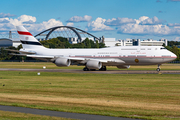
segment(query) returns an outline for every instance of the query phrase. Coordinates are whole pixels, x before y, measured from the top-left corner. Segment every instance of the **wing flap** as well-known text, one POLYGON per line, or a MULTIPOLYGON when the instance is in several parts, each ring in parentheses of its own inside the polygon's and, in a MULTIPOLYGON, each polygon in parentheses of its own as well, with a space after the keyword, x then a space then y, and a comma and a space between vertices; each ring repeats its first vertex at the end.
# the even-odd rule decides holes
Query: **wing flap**
POLYGON ((107 61, 110 63, 115 63, 124 64, 125 62, 123 60, 119 59, 111 59, 107 61))
POLYGON ((27 57, 38 58, 51 59, 56 58, 53 56, 49 56, 45 55, 47 56, 41 55, 26 55, 27 57))
POLYGON ((73 58, 69 57, 66 59, 74 60, 75 61, 79 61, 81 63, 85 63, 90 60, 101 61, 99 62, 106 63, 115 63, 122 64, 126 63, 122 60, 118 59, 99 59, 85 58, 73 58))

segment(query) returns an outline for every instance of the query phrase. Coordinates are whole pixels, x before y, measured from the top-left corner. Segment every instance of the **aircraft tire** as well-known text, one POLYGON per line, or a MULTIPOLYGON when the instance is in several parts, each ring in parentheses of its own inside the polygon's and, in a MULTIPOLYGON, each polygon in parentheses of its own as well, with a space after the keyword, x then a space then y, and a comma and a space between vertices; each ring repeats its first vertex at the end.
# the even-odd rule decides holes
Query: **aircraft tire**
POLYGON ((107 71, 106 66, 102 66, 99 70, 100 71, 106 71, 106 69, 107 71))
POLYGON ((157 68, 156 71, 159 72, 160 72, 160 68, 157 68))
POLYGON ((86 66, 85 68, 84 66, 83 71, 89 71, 89 70, 86 66))

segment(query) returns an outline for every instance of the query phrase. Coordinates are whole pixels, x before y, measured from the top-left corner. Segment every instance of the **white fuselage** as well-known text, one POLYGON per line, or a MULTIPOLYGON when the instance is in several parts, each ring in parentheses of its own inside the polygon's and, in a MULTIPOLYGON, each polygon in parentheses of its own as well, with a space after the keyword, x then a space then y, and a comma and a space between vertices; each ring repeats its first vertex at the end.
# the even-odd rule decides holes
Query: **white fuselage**
POLYGON ((36 55, 42 55, 44 56, 49 55, 57 57, 70 58, 84 58, 87 60, 91 59, 98 60, 107 60, 112 62, 103 63, 103 65, 108 66, 127 65, 153 65, 165 63, 169 62, 175 59, 176 59, 176 55, 161 46, 116 46, 118 47, 113 47, 97 49, 52 49, 45 48, 43 47, 31 49, 21 50, 22 51, 32 51, 36 53, 36 55))

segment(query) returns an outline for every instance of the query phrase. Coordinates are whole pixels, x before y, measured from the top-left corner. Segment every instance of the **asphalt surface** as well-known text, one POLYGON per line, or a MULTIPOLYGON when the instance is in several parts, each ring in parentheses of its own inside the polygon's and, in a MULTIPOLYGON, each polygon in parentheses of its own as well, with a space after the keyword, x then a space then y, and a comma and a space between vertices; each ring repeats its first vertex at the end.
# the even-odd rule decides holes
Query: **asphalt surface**
POLYGON ((0 71, 27 71, 42 72, 57 72, 72 73, 88 73, 103 74, 161 74, 159 73, 164 74, 180 74, 180 70, 162 70, 159 72, 158 72, 154 70, 115 70, 99 71, 86 71, 75 69, 21 69, 5 68, 0 68, 0 71))
POLYGON ((0 110, 5 111, 17 112, 26 113, 34 114, 39 115, 53 116, 57 117, 68 118, 76 119, 85 120, 133 120, 135 119, 126 118, 114 117, 106 116, 96 115, 84 114, 74 113, 62 112, 56 111, 42 110, 38 109, 26 108, 20 107, 8 106, 4 106, 0 105, 0 110))

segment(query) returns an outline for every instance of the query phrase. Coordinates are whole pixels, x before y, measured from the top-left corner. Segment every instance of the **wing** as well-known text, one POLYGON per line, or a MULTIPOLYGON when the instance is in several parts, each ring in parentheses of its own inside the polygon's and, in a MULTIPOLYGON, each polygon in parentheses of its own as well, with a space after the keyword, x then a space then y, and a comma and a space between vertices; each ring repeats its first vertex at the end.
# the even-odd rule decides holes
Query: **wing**
POLYGON ((126 63, 122 60, 118 59, 102 59, 88 58, 79 58, 81 57, 77 58, 69 57, 66 59, 70 59, 72 61, 76 61, 82 64, 84 64, 88 61, 91 60, 98 61, 102 63, 105 63, 109 64, 113 63, 122 64, 126 63))

